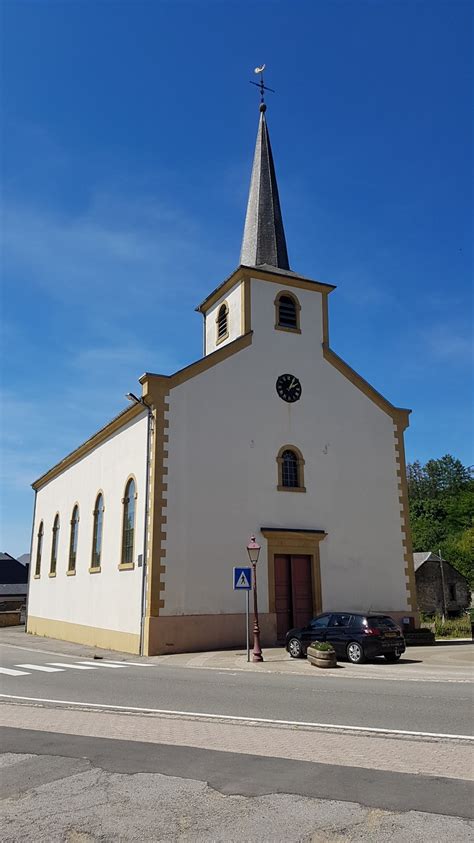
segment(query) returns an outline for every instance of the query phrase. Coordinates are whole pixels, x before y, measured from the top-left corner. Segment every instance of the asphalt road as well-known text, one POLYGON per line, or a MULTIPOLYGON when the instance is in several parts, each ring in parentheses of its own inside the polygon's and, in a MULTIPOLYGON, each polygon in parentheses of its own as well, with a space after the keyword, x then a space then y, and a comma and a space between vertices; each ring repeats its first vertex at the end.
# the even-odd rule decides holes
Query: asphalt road
POLYGON ((474 735, 472 714, 474 698, 472 686, 464 682, 381 682, 369 679, 318 678, 313 675, 255 674, 240 672, 182 668, 153 664, 143 665, 120 662, 120 668, 109 668, 99 661, 80 669, 80 663, 89 660, 68 655, 57 655, 5 645, 0 648, 0 665, 2 669, 22 671, 21 675, 0 674, 0 687, 2 695, 107 705, 285 720, 460 735, 474 735), (24 665, 50 668, 39 672, 24 665))
MULTIPOLYGON (((326 800, 342 800, 388 811, 416 811, 468 818, 472 817, 472 782, 355 767, 303 762, 271 757, 263 757, 196 748, 83 737, 2 727, 0 736, 5 753, 24 754, 26 763, 19 767, 16 775, 2 776, 0 797, 15 797, 34 788, 95 767, 106 773, 131 775, 159 773, 182 779, 205 782, 214 790, 228 796, 255 797, 280 793, 326 800)), ((237 836, 233 840, 248 839, 237 836)))
POLYGON ((469 783, 345 767, 294 762, 192 748, 88 738, 15 729, 0 730, 5 755, 1 756, 0 798, 2 802, 2 842, 7 843, 117 843, 132 843, 181 841, 185 843, 232 843, 255 840, 265 843, 301 843, 305 841, 335 841, 375 843, 424 843, 428 840, 464 843, 472 839, 472 825, 468 819, 473 790, 469 783))
POLYGON ((443 656, 440 667, 420 672, 419 681, 410 665, 410 680, 381 681, 367 673, 331 676, 318 673, 257 672, 191 667, 112 654, 95 661, 88 650, 47 640, 33 643, 19 636, 17 647, 5 640, 0 647, 0 699, 3 725, 0 729, 0 793, 5 843, 115 842, 154 841, 232 842, 253 839, 268 843, 334 840, 398 843, 448 839, 460 843, 471 840, 473 783, 469 779, 469 742, 439 738, 363 735, 342 730, 227 724, 220 719, 181 717, 178 712, 323 724, 438 734, 472 735, 473 692, 468 670, 445 670, 450 656, 443 656), (174 718, 140 716, 140 708, 175 712, 174 718))

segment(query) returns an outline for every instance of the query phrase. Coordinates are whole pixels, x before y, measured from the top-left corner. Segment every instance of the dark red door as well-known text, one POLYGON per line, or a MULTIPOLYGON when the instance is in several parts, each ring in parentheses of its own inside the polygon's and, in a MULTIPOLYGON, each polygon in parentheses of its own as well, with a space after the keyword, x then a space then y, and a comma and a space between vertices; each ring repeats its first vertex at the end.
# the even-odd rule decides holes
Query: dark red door
POLYGON ((312 582, 311 569, 311 560, 309 556, 291 556, 291 563, 292 598, 293 616, 293 626, 298 627, 303 627, 307 625, 313 616, 312 582))
POLYGON ((274 557, 275 575, 275 607, 277 619, 277 640, 284 640, 286 633, 292 624, 291 556, 282 555, 274 557))
POLYGON ((275 607, 277 619, 277 637, 279 641, 283 641, 289 628, 306 626, 313 616, 312 582, 311 567, 311 558, 307 556, 276 555, 274 559, 275 575, 275 607))

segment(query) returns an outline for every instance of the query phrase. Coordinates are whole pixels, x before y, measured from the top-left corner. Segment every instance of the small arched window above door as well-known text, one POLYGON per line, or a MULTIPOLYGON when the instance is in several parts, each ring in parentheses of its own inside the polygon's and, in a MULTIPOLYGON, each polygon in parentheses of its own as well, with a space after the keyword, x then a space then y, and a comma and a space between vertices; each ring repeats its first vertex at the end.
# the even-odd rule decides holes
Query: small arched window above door
POLYGON ((300 313, 301 307, 297 298, 294 294, 287 291, 281 291, 277 296, 275 300, 275 329, 297 333, 301 333, 300 326, 300 313))
POLYGON ((277 487, 279 491, 288 491, 305 492, 304 479, 304 460, 301 451, 293 445, 286 445, 281 448, 277 456, 278 472, 278 483, 277 487))

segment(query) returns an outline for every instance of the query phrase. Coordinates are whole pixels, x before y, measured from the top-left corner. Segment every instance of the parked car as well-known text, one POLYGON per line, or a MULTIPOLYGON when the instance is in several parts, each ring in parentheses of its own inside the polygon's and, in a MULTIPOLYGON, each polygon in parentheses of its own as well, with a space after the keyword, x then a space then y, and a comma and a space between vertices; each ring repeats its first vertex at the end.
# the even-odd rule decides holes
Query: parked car
POLYGON ((405 641, 401 630, 390 616, 379 614, 343 613, 326 613, 316 616, 306 627, 291 629, 286 636, 286 648, 292 658, 305 657, 307 648, 313 641, 325 641, 333 645, 338 659, 346 659, 355 664, 361 663, 368 659, 383 655, 388 662, 396 662, 405 650, 405 641))

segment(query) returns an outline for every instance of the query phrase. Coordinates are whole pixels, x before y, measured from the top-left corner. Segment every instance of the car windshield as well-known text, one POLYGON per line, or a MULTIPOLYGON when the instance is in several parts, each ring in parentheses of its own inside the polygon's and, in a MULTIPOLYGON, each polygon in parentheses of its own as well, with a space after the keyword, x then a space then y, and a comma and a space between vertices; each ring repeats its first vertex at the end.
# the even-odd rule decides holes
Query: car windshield
POLYGON ((325 615, 318 618, 313 619, 310 624, 310 627, 314 629, 314 628, 327 627, 331 616, 329 615, 325 615))

